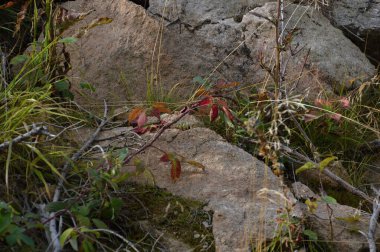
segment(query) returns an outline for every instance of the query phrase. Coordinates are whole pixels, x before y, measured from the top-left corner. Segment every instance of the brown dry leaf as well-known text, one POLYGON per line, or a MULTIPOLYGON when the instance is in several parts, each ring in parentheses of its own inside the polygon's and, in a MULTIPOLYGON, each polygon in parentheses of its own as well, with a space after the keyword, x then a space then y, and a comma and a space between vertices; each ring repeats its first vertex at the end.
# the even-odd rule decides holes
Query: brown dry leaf
POLYGON ((88 25, 84 27, 82 27, 75 33, 74 37, 79 38, 83 37, 89 30, 97 26, 108 24, 112 22, 113 20, 113 19, 106 17, 102 17, 94 20, 88 25))
POLYGON ((84 19, 87 16, 94 11, 96 11, 93 9, 86 12, 81 13, 77 12, 69 11, 66 9, 62 7, 58 7, 55 12, 54 19, 55 24, 56 24, 59 29, 60 33, 61 33, 66 30, 77 22, 84 19))
POLYGON ((209 95, 209 93, 205 88, 201 87, 202 88, 197 89, 194 95, 196 97, 204 96, 209 95))
POLYGON ((144 112, 144 109, 140 107, 136 107, 138 108, 134 108, 128 115, 128 121, 131 122, 137 119, 140 115, 140 114, 144 112))
POLYGON ((202 164, 196 161, 192 160, 185 160, 185 162, 195 167, 202 169, 204 172, 206 168, 203 164, 202 164))
POLYGON ((241 84, 238 82, 231 82, 227 83, 217 83, 215 86, 215 88, 219 89, 223 89, 232 88, 239 86, 241 84))
POLYGON ((15 36, 20 30, 21 25, 24 19, 28 9, 29 5, 31 2, 30 0, 26 0, 22 5, 20 10, 17 14, 17 18, 15 28, 15 32, 14 30, 13 36, 15 36))
POLYGON ((168 107, 167 109, 166 103, 161 102, 157 102, 155 103, 154 103, 152 107, 154 108, 152 109, 154 109, 161 113, 171 113, 171 111, 168 107))

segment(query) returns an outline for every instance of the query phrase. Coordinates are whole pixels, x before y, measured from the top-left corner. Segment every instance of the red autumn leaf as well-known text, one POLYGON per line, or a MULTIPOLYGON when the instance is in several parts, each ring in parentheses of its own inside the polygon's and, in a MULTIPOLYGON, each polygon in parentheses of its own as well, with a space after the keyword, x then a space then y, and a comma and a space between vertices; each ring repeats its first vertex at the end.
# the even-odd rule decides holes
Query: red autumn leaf
POLYGON ((137 124, 140 129, 147 121, 147 117, 145 112, 142 112, 139 116, 137 120, 137 124))
POLYGON ((128 115, 128 121, 131 122, 132 122, 138 118, 143 111, 144 113, 144 109, 140 107, 136 107, 138 108, 134 108, 128 115))
POLYGON ((207 97, 203 99, 197 103, 196 103, 194 107, 200 107, 210 105, 212 102, 212 97, 210 96, 208 97, 207 97))
POLYGON ((164 162, 168 162, 169 160, 169 156, 166 152, 160 159, 160 161, 164 162))
POLYGON ((228 105, 226 101, 222 99, 217 99, 217 104, 222 107, 228 107, 228 105))
POLYGON ((230 121, 234 121, 234 117, 230 110, 225 106, 223 106, 222 109, 223 111, 230 121))
POLYGON ((173 181, 174 179, 174 181, 180 178, 181 170, 181 165, 180 161, 176 158, 172 160, 171 161, 171 177, 173 181))
POLYGON ((210 110, 210 122, 216 121, 215 120, 218 116, 218 110, 219 112, 218 106, 217 104, 213 104, 210 110))
POLYGON ((158 110, 154 108, 151 112, 150 115, 151 116, 153 116, 159 119, 160 121, 161 119, 161 112, 158 110))
POLYGON ((144 134, 149 131, 149 128, 147 127, 136 127, 138 128, 134 128, 133 131, 138 134, 140 135, 144 134))

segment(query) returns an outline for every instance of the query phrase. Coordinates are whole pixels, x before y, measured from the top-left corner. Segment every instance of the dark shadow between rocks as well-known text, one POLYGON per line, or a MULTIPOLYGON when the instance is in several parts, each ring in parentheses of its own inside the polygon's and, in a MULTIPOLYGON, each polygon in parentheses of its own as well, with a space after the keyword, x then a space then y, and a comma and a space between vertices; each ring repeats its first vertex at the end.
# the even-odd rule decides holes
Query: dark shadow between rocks
POLYGON ((146 9, 150 8, 149 7, 149 0, 129 0, 132 2, 145 8, 146 9))

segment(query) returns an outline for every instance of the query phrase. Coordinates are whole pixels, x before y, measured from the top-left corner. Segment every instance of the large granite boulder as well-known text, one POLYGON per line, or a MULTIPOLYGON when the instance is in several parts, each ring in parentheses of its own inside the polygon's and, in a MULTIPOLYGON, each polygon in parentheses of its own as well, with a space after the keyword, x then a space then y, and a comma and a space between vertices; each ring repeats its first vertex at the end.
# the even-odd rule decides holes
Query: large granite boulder
MULTIPOLYGON (((192 128, 185 130, 174 127, 165 131, 154 144, 138 157, 153 175, 156 186, 166 189, 176 195, 205 202, 205 209, 213 211, 212 222, 203 224, 212 226, 215 242, 216 251, 247 251, 251 248, 271 240, 276 233, 277 229, 276 218, 281 214, 279 210, 295 205, 295 200, 287 187, 283 185, 280 178, 276 177, 266 165, 243 150, 229 143, 216 133, 206 128, 197 127, 201 124, 193 124, 196 119, 191 116, 187 116, 184 122, 189 122, 192 128), (166 162, 159 161, 164 152, 171 153, 181 160, 182 171, 179 179, 175 183, 170 177, 170 165, 166 162), (204 171, 197 166, 204 166, 204 171)), ((110 148, 130 146, 134 143, 136 144, 132 149, 153 137, 154 133, 145 134, 142 138, 133 139, 132 129, 124 127, 104 131, 98 136, 97 143, 106 150, 110 148)), ((152 183, 152 176, 133 177, 135 182, 146 183, 152 183)), ((132 172, 135 170, 134 166, 128 165, 122 169, 132 172)), ((298 218, 302 215, 295 208, 292 214, 298 218)), ((87 134, 83 130, 76 138, 87 134)))
MULTIPOLYGON (((129 1, 79 0, 62 4, 65 8, 79 12, 86 12, 91 9, 97 10, 65 32, 65 36, 72 36, 79 29, 98 17, 108 17, 113 19, 112 23, 93 28, 75 44, 67 48, 71 55, 72 70, 70 74, 74 89, 83 93, 77 86, 82 82, 91 82, 96 88, 96 92, 82 96, 77 95, 77 99, 86 104, 86 99, 98 101, 106 97, 116 105, 122 105, 129 95, 138 100, 144 99, 148 89, 159 96, 159 90, 163 89, 162 96, 173 86, 180 87, 178 93, 184 96, 189 95, 195 87, 191 80, 196 76, 201 76, 240 82, 248 85, 271 82, 268 73, 259 66, 263 59, 269 68, 273 65, 274 41, 274 27, 271 21, 276 14, 276 2, 262 4, 263 1, 240 1, 236 5, 230 1, 206 1, 199 3, 188 1, 151 1, 148 10, 129 1), (167 9, 162 8, 163 2, 168 2, 167 9)), ((340 91, 341 86, 349 87, 353 84, 361 84, 352 80, 360 78, 364 79, 374 74, 375 68, 352 42, 343 35, 341 31, 333 27, 327 18, 311 8, 289 4, 286 8, 286 34, 292 34, 290 42, 291 48, 284 55, 284 63, 287 67, 285 82, 288 91, 293 90, 297 93, 305 94, 308 88, 315 96, 320 90, 330 91, 335 90, 340 91)))

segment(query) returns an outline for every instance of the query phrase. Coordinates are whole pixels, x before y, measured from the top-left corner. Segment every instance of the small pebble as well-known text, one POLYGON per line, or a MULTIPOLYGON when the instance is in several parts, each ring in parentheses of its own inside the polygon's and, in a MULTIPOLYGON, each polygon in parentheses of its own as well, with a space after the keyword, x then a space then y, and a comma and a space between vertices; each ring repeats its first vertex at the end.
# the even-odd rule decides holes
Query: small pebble
POLYGON ((202 223, 205 228, 208 228, 212 226, 213 225, 210 225, 207 221, 203 221, 202 223))

